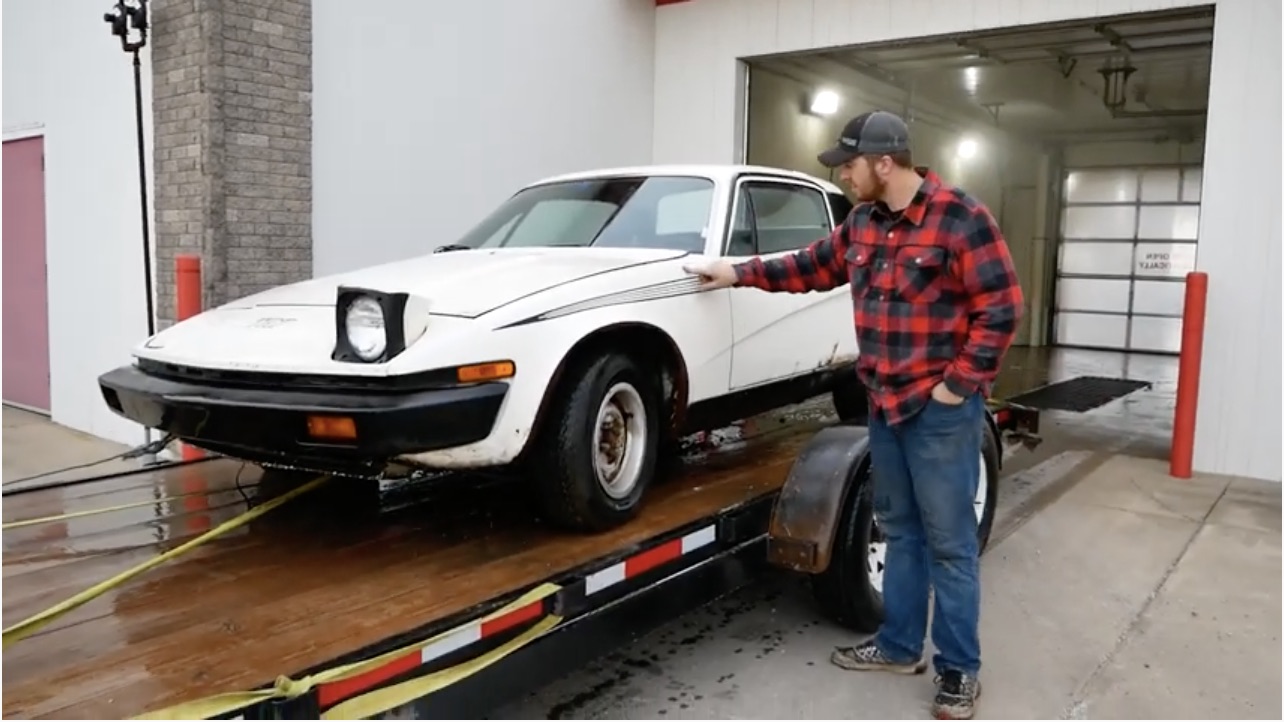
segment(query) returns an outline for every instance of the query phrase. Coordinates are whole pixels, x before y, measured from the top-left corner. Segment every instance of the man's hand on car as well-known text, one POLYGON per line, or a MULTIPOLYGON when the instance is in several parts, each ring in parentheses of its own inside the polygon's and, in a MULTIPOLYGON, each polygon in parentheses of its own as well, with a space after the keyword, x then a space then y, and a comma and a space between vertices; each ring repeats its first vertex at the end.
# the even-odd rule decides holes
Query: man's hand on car
POLYGON ((732 287, 737 283, 737 275, 731 263, 725 260, 721 259, 702 264, 690 264, 683 267, 684 271, 690 274, 699 276, 701 281, 700 290, 704 291, 732 287))

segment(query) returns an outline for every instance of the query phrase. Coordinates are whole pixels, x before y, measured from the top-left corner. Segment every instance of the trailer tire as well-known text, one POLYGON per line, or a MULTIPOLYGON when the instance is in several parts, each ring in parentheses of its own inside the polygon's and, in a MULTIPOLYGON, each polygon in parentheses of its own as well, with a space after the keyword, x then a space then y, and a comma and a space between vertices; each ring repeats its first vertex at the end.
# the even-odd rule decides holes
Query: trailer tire
MULTIPOLYGON (((823 614, 840 625, 861 634, 873 634, 883 621, 883 602, 880 582, 873 578, 870 571, 871 555, 878 536, 873 509, 873 486, 870 462, 867 454, 844 501, 830 562, 825 571, 811 576, 813 594, 823 614)), ((999 460, 998 442, 987 422, 982 435, 982 477, 976 500, 979 509, 978 538, 980 553, 985 551, 991 534, 997 502, 999 460)))
POLYGON ((548 427, 536 447, 531 468, 535 489, 547 517, 554 524, 578 531, 594 533, 616 528, 637 516, 641 502, 655 475, 661 433, 660 424, 661 394, 655 373, 650 373, 637 361, 622 353, 608 351, 583 358, 568 370, 566 383, 555 392, 548 427), (611 428, 603 430, 604 440, 619 455, 620 486, 613 489, 600 462, 596 441, 603 423, 611 428), (610 435, 624 431, 624 444, 610 444, 610 435))

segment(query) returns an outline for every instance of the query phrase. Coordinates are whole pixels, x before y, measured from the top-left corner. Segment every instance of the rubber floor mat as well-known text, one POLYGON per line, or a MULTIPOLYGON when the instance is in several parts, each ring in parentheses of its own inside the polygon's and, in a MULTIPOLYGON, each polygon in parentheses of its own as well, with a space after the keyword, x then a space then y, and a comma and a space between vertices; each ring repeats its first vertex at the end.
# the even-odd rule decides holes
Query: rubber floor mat
POLYGON ((1038 388, 1010 398, 1006 400, 1012 403, 1044 410, 1061 410, 1073 412, 1086 412, 1141 389, 1151 387, 1153 383, 1146 381, 1088 376, 1082 376, 1038 388))

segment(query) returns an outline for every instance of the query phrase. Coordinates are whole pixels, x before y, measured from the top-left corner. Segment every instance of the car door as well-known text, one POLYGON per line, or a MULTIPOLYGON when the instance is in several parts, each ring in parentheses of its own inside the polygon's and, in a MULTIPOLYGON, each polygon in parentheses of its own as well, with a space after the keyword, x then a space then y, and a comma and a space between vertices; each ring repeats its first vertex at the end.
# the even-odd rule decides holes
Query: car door
MULTIPOLYGON (((753 288, 731 289, 733 351, 730 384, 731 391, 808 373, 837 360, 850 361, 856 354, 850 295, 846 285, 828 291, 803 293, 766 292, 753 288)), ((758 255, 766 260, 790 254, 830 234, 835 222, 823 188, 801 180, 749 175, 738 179, 724 254, 735 263, 758 255)))

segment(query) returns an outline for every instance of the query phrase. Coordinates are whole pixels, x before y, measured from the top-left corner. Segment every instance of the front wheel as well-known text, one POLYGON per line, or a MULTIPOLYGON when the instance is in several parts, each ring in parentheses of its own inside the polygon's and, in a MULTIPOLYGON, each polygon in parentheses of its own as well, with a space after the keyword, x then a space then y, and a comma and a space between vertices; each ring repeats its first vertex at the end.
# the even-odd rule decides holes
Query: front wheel
MULTIPOLYGON (((873 512, 873 487, 868 455, 854 480, 851 492, 846 500, 834 542, 829 568, 811 578, 813 592, 823 613, 841 625, 863 634, 875 633, 883 619, 883 578, 886 543, 873 512)), ((999 453, 996 439, 987 424, 980 453, 980 476, 973 504, 977 517, 979 550, 985 552, 993 525, 997 499, 999 453)))
POLYGON ((556 524, 582 531, 599 532, 616 527, 636 517, 642 499, 654 476, 660 439, 659 419, 660 397, 655 373, 649 373, 634 360, 620 353, 610 352, 590 358, 567 370, 567 384, 556 391, 548 431, 539 442, 532 467, 535 486, 547 515, 556 524))

